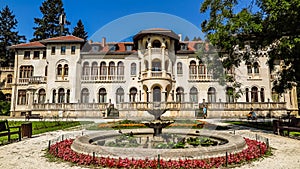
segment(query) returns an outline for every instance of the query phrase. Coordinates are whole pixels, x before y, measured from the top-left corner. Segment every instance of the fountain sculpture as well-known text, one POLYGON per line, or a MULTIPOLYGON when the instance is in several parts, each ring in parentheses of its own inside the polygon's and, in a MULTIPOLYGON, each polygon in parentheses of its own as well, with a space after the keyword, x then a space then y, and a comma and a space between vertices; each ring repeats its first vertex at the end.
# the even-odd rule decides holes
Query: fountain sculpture
POLYGON ((162 129, 168 126, 173 123, 174 123, 174 120, 162 120, 161 117, 165 112, 169 110, 170 109, 155 109, 151 110, 148 110, 148 113, 154 116, 154 120, 152 121, 143 122, 143 124, 150 128, 153 128, 154 131, 153 136, 158 136, 162 134, 162 129))

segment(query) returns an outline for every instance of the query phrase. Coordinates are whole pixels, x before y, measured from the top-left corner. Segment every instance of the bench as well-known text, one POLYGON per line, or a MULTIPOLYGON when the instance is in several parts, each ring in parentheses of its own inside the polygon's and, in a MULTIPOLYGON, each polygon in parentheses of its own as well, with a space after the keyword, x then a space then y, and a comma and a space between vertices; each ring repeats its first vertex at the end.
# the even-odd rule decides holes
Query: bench
POLYGON ((18 138, 19 136, 18 140, 21 141, 21 126, 19 126, 9 127, 8 122, 7 120, 3 121, 0 121, 0 136, 8 136, 8 142, 12 141, 11 140, 11 135, 16 134, 18 134, 18 138), (15 131, 11 131, 12 128, 16 128, 19 130, 15 131))
POLYGON ((41 119, 39 120, 44 119, 42 118, 44 117, 39 114, 29 114, 25 116, 25 120, 28 120, 29 122, 29 119, 41 119))
POLYGON ((292 131, 300 132, 300 118, 289 118, 288 121, 284 121, 281 119, 277 120, 273 120, 273 125, 274 133, 280 135, 278 134, 282 134, 283 136, 284 131, 287 131, 289 137, 289 133, 292 131))

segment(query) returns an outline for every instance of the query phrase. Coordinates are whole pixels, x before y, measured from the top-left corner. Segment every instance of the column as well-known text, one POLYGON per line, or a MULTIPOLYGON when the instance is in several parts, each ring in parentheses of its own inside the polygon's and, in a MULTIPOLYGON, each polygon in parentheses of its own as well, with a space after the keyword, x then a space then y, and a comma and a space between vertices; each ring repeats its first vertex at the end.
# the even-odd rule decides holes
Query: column
POLYGON ((151 43, 149 43, 147 47, 148 49, 148 57, 149 69, 152 70, 152 56, 151 47, 151 43))
POLYGON ((165 46, 166 48, 165 43, 162 43, 161 50, 162 48, 162 71, 165 72, 165 46))

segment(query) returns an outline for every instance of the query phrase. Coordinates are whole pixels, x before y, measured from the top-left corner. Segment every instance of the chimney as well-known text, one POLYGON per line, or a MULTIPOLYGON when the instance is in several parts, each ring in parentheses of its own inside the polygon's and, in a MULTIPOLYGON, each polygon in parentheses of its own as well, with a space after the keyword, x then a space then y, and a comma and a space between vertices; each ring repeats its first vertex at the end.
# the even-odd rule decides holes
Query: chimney
POLYGON ((102 39, 102 46, 104 47, 106 44, 106 38, 104 36, 102 39))
POLYGON ((182 34, 178 34, 179 38, 179 41, 182 41, 182 34))

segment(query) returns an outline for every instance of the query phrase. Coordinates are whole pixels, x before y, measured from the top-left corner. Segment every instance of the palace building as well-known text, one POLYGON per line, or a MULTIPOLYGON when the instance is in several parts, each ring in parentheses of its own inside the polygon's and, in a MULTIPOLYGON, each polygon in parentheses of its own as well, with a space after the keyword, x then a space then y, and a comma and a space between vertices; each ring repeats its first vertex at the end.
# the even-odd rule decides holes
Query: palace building
MULTIPOLYGON (((220 117, 245 116, 253 108, 259 115, 268 116, 279 116, 290 112, 295 114, 298 109, 297 101, 296 86, 281 95, 272 90, 272 82, 276 76, 276 72, 271 72, 267 64, 267 52, 261 51, 261 56, 251 62, 242 62, 240 67, 224 71, 229 75, 234 76, 237 81, 241 82, 240 97, 234 97, 234 88, 230 82, 222 86, 212 75, 205 61, 199 59, 198 50, 206 43, 202 41, 182 41, 180 36, 171 30, 159 29, 150 29, 141 31, 134 36, 132 42, 107 42, 104 37, 101 42, 86 41, 73 36, 62 36, 24 44, 15 45, 9 48, 15 52, 15 59, 13 77, 7 77, 6 83, 10 82, 11 90, 11 116, 23 116, 28 113, 51 117, 55 116, 66 117, 70 116, 83 117, 96 117, 111 116, 110 111, 113 106, 115 116, 122 118, 142 118, 150 116, 146 111, 153 109, 169 109, 165 115, 174 118, 196 118, 198 109, 205 105, 208 109, 208 117, 220 117)), ((279 72, 282 67, 282 63, 278 61, 277 68, 279 72)))

